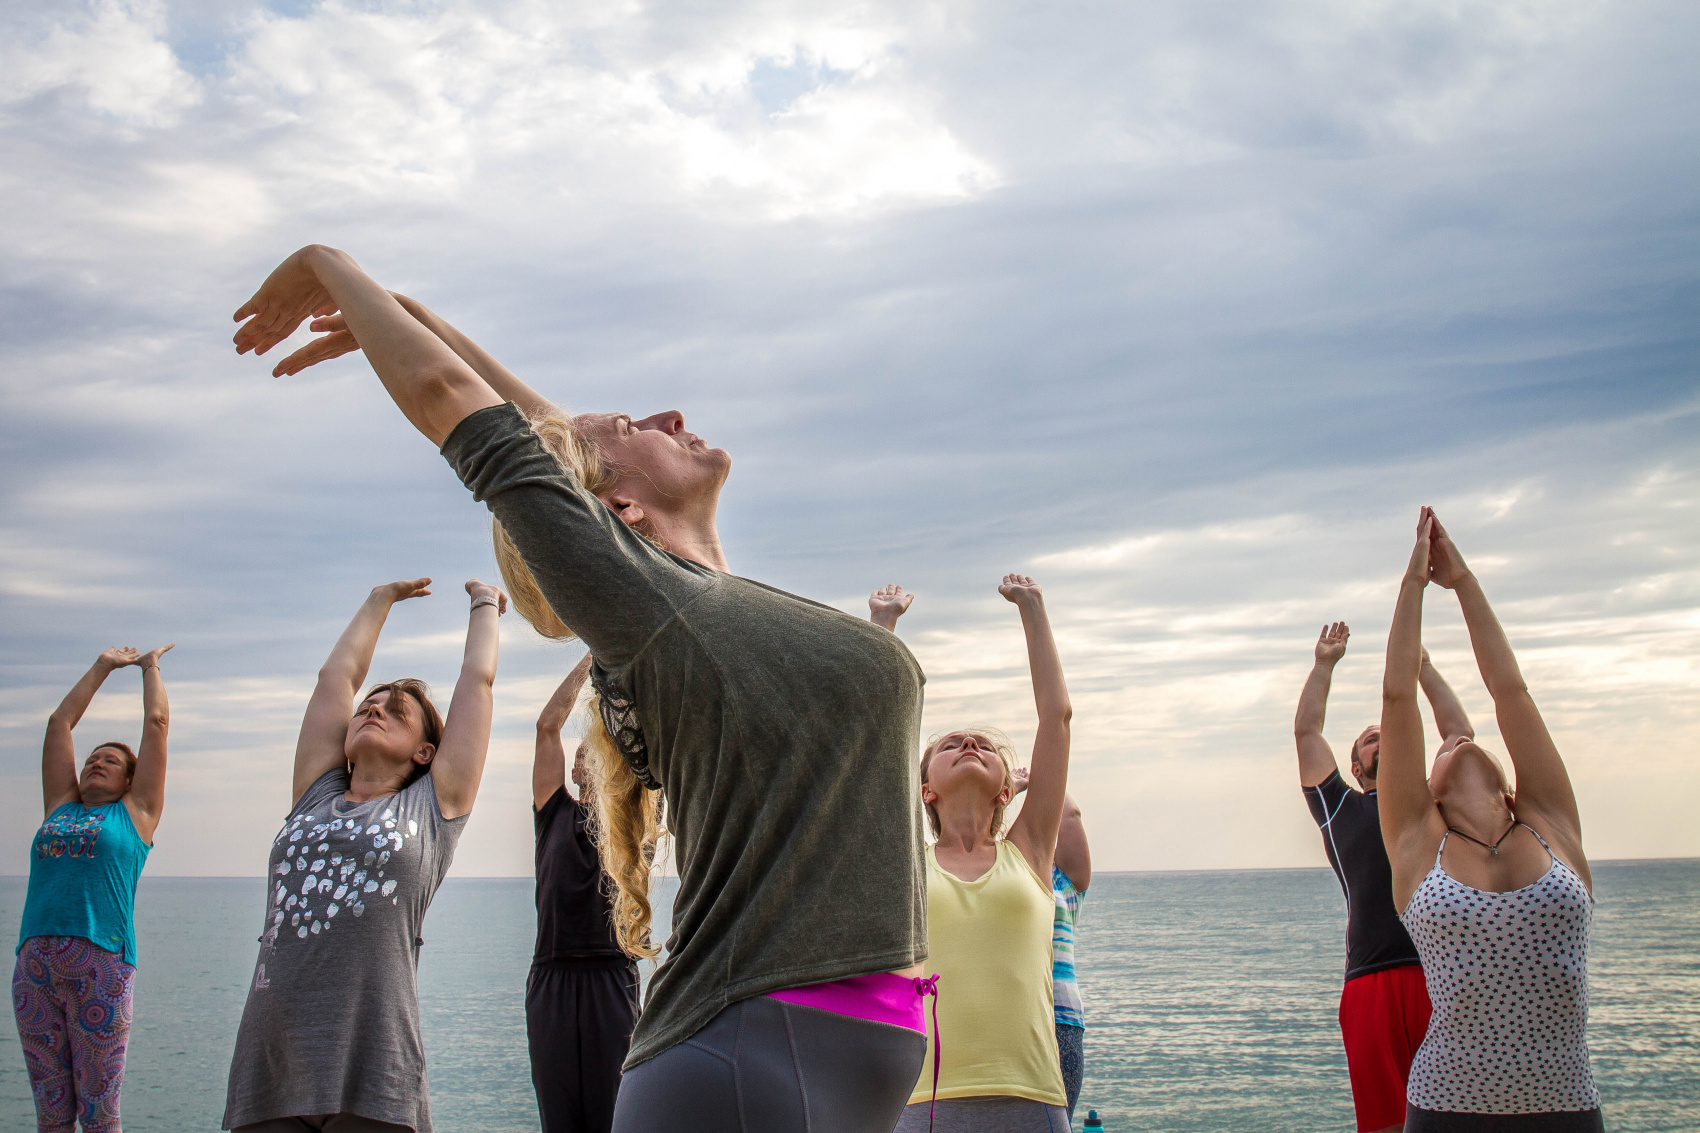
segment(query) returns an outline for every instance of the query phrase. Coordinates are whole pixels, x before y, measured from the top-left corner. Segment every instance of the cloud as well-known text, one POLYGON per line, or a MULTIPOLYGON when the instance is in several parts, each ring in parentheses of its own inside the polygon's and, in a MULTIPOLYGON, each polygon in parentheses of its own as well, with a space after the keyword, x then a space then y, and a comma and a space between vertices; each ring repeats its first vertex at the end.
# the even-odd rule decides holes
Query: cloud
MULTIPOLYGON (((992 585, 1005 570, 1031 568, 1048 588, 1077 705, 1075 779, 1106 867, 1319 864, 1319 844, 1293 788, 1289 720, 1317 625, 1344 616, 1355 630, 1329 715, 1339 740, 1376 713, 1377 651, 1418 504, 1439 506, 1485 579, 1578 779, 1593 853, 1698 853, 1673 807, 1700 794, 1695 713, 1696 239, 1695 13, 1680 4, 1366 4, 1289 0, 1259 9, 1195 3, 1041 9, 991 3, 558 6, 505 0, 476 5, 82 5, 0 15, 0 288, 10 316, 0 334, 0 615, 7 619, 0 765, 14 862, 28 833, 43 717, 102 646, 173 640, 173 815, 191 816, 153 859, 160 872, 254 872, 287 791, 287 762, 313 673, 367 588, 389 578, 435 575, 441 594, 397 613, 373 671, 454 687, 462 578, 492 574, 486 518, 354 357, 284 382, 230 348, 230 314, 286 252, 313 239, 349 248, 379 280, 427 301, 541 389, 578 408, 678 409, 737 460, 720 516, 735 570, 858 613, 873 586, 896 579, 922 594, 902 629, 929 673, 927 728, 981 719, 1022 735, 1031 710, 1019 633, 992 585), (1663 788, 1651 803, 1622 788, 1622 752, 1658 752, 1663 788)), ((531 718, 575 656, 507 619, 490 773, 457 870, 524 873, 531 718)), ((1431 645, 1483 726, 1487 714, 1455 613, 1431 600, 1431 645)), ((116 682, 96 706, 120 730, 140 705, 116 682)))

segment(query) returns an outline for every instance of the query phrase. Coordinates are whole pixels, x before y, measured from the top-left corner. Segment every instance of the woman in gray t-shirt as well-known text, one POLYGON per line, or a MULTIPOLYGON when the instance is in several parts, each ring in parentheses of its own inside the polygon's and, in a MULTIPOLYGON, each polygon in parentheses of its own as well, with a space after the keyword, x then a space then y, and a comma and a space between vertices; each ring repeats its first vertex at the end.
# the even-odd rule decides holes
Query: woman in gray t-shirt
POLYGON ((431 1130, 416 981, 422 921, 447 868, 476 796, 487 753, 498 648, 498 618, 507 605, 501 589, 473 580, 465 584, 472 601, 463 662, 447 722, 439 716, 422 681, 404 680, 377 685, 355 706, 386 616, 395 602, 430 594, 428 577, 376 587, 346 629, 320 672, 299 736, 293 775, 294 804, 271 848, 260 949, 233 1056, 223 1128, 259 1133, 318 1130, 334 1115, 363 1119, 360 1128, 431 1130))

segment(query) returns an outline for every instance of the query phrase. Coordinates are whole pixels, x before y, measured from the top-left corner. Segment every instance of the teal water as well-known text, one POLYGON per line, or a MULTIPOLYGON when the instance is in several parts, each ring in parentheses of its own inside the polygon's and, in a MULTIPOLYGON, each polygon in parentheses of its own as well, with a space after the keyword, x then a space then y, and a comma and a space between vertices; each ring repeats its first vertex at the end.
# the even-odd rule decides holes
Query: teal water
MULTIPOLYGON (((1335 1021, 1344 917, 1337 884, 1326 870, 1099 874, 1084 908, 1077 961, 1089 1016, 1086 1085, 1077 1119, 1097 1107, 1111 1133, 1214 1133, 1223 1129, 1296 1133, 1353 1128, 1349 1089, 1335 1021)), ((1700 860, 1595 863, 1598 903, 1591 969, 1593 1000, 1590 1042, 1609 1129, 1622 1133, 1687 1133, 1700 1128, 1700 860)), ((137 906, 141 963, 123 1115, 129 1133, 218 1129, 229 1057, 253 961, 264 885, 260 880, 143 878, 137 906)), ((523 989, 534 927, 529 879, 456 879, 444 884, 426 923, 419 981, 435 1123, 442 1133, 536 1131, 524 1032, 523 989)), ((33 1113, 15 1031, 0 1027, 0 1131, 32 1129, 33 1113)), ((21 878, 0 878, 0 929, 15 934, 25 886, 21 878)))

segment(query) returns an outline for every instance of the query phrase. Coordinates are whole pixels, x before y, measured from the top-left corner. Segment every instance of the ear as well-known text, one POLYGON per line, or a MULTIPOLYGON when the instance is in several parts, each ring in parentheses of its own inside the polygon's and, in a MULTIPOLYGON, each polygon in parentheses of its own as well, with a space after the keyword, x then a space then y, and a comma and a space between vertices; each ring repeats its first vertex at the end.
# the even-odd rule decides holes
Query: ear
POLYGON ((436 746, 425 742, 414 754, 412 758, 414 762, 422 766, 428 766, 434 758, 436 746))
POLYGON ((1351 760, 1350 769, 1354 777, 1361 780, 1363 776, 1363 769, 1359 760, 1355 758, 1351 760))
POLYGON ((629 496, 619 493, 611 492, 599 498, 628 526, 635 527, 647 517, 641 505, 629 496))
POLYGON ((921 799, 925 805, 936 805, 939 797, 936 791, 928 783, 924 782, 921 785, 921 799))

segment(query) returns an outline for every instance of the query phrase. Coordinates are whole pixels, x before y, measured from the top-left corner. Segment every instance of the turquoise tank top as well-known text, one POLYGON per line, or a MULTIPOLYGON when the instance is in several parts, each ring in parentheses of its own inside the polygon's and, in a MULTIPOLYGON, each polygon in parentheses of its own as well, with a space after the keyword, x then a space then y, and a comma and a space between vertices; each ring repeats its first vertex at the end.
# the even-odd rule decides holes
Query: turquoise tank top
POLYGON ((39 828, 32 843, 29 881, 16 952, 33 937, 61 936, 82 938, 105 950, 121 954, 123 962, 135 967, 137 960, 133 918, 136 887, 151 846, 142 841, 122 800, 90 808, 72 801, 57 808, 39 828))

